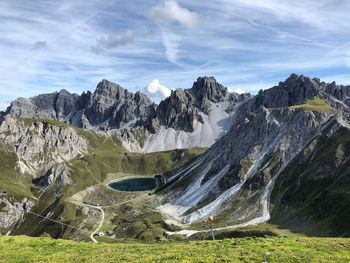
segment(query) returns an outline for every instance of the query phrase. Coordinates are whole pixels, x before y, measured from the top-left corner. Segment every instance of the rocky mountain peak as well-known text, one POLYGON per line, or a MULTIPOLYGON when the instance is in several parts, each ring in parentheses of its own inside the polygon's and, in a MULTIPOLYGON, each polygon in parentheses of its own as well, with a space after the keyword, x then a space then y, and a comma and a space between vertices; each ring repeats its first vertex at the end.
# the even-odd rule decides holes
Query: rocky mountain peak
POLYGON ((71 93, 65 89, 61 89, 58 93, 58 94, 65 95, 71 95, 71 93))
POLYGON ((113 95, 122 93, 122 94, 126 92, 128 90, 126 90, 119 85, 110 81, 103 79, 103 80, 99 82, 94 93, 96 94, 110 96, 108 95, 113 95))
POLYGON ((198 77, 196 83, 195 81, 191 89, 189 90, 193 95, 196 99, 200 100, 207 99, 213 102, 219 102, 223 101, 226 96, 227 96, 228 92, 227 88, 222 85, 218 83, 214 77, 209 77, 206 76, 202 77, 198 77))
POLYGON ((326 85, 324 82, 320 82, 317 78, 313 79, 306 77, 302 75, 298 75, 293 73, 284 81, 279 83, 278 85, 266 90, 261 90, 256 98, 264 107, 269 108, 275 108, 286 107, 294 105, 303 104, 306 99, 310 99, 316 96, 319 97, 323 97, 324 90, 326 85))

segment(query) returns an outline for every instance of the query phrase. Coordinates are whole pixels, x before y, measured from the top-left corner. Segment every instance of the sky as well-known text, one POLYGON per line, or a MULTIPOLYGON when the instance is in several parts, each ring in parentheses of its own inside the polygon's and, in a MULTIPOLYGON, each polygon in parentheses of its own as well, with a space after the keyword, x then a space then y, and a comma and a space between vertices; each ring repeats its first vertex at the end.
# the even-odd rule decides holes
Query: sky
POLYGON ((113 0, 73 0, 51 1, 1 0, 0 8, 0 109, 6 108, 10 101, 18 97, 28 97, 63 89, 79 94, 87 90, 94 91, 99 81, 107 79, 116 83, 133 92, 140 90, 146 93, 156 102, 169 95, 171 89, 182 88, 190 88, 198 76, 213 76, 221 83, 232 91, 256 93, 258 90, 272 87, 285 79, 292 73, 302 74, 311 77, 317 77, 328 82, 335 81, 339 84, 350 84, 350 22, 348 16, 350 1, 311 0, 204 0, 200 1, 190 0, 135 0, 131 1, 113 0))

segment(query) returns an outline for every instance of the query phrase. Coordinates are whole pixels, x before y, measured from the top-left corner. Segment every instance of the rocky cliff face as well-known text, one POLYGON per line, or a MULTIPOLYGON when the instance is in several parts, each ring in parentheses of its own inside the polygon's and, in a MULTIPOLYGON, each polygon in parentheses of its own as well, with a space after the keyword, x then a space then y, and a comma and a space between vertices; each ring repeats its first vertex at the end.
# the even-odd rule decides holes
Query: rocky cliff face
POLYGON ((230 112, 237 102, 241 102, 250 98, 249 94, 240 95, 235 93, 229 93, 226 87, 220 84, 212 77, 199 77, 191 89, 184 90, 178 89, 171 93, 170 97, 161 102, 156 111, 157 117, 161 125, 179 130, 183 130, 189 132, 191 132, 198 127, 198 123, 205 123, 202 114, 209 115, 212 111, 213 104, 226 103, 227 105, 226 110, 230 112))
POLYGON ((42 170, 46 171, 47 170, 54 166, 76 157, 77 155, 82 154, 87 151, 88 146, 86 140, 72 127, 51 125, 50 122, 30 120, 18 120, 7 116, 0 126, 0 138, 3 143, 7 145, 11 145, 18 158, 18 163, 21 173, 26 173, 35 175, 42 170))
POLYGON ((72 94, 64 90, 49 94, 45 94, 27 99, 23 98, 16 99, 7 110, 5 116, 29 118, 34 119, 47 119, 60 121, 68 123, 78 127, 88 128, 109 129, 119 128, 128 124, 135 124, 137 120, 142 120, 146 118, 154 111, 155 106, 145 94, 138 92, 135 94, 129 92, 118 85, 103 79, 98 85, 94 93, 88 92, 84 93, 80 96, 76 94, 72 94))
POLYGON ((140 92, 134 94, 114 83, 103 79, 97 86, 95 92, 84 92, 80 96, 63 90, 58 93, 45 94, 27 99, 19 98, 13 102, 6 112, 0 114, 0 120, 7 116, 34 119, 45 119, 61 121, 77 127, 98 130, 113 130, 113 133, 120 134, 124 147, 131 151, 146 152, 162 151, 178 148, 188 148, 198 146, 209 147, 230 128, 234 114, 237 105, 254 97, 249 94, 238 94, 228 92, 227 88, 220 84, 212 77, 199 77, 190 89, 179 89, 172 91, 170 96, 156 105, 144 94, 140 92), (141 138, 145 142, 142 146, 137 140, 141 138))
POLYGON ((19 98, 12 102, 10 107, 7 109, 6 114, 7 115, 14 117, 32 118, 39 119, 48 119, 64 121, 67 116, 74 110, 75 106, 78 102, 79 96, 75 94, 72 94, 65 90, 61 90, 60 92, 56 92, 49 94, 44 94, 34 97, 27 99, 23 98, 19 98))
POLYGON ((23 98, 16 99, 2 116, 21 117, 35 119, 46 119, 62 121, 78 127, 108 130, 113 129, 123 129, 138 126, 144 126, 150 131, 154 133, 162 126, 169 128, 191 132, 198 126, 198 122, 203 123, 204 121, 201 113, 209 115, 212 107, 212 103, 228 102, 228 112, 234 107, 235 103, 250 98, 250 95, 239 95, 234 93, 230 94, 226 88, 220 84, 212 77, 200 77, 194 83, 192 88, 187 90, 178 89, 172 92, 170 97, 162 101, 159 106, 155 104, 144 94, 140 92, 132 93, 118 85, 103 79, 97 86, 95 92, 85 92, 80 96, 76 94, 72 94, 64 90, 49 94, 45 94, 27 99, 23 98))
POLYGON ((16 225, 19 222, 24 219, 25 215, 25 211, 31 211, 31 210, 34 205, 34 203, 27 198, 23 198, 23 199, 19 201, 15 201, 10 198, 7 198, 7 193, 4 191, 0 191, 0 205, 2 208, 0 211, 0 233, 6 234, 10 234, 13 229, 16 225))
MULTIPOLYGON (((94 93, 87 93, 82 95, 83 100, 79 103, 82 105, 83 114, 85 121, 82 122, 82 127, 86 128, 97 125, 105 129, 112 128, 119 128, 130 123, 134 124, 139 120, 144 120, 154 111, 155 106, 147 96, 139 92, 135 94, 129 92, 118 85, 103 79, 98 85, 94 93)), ((73 118, 71 118, 71 122, 73 122, 73 118)))
POLYGON ((293 74, 283 82, 280 82, 278 85, 266 90, 261 90, 256 97, 257 105, 263 104, 262 105, 267 108, 273 108, 286 107, 294 105, 303 104, 306 99, 310 99, 316 96, 323 99, 327 99, 329 104, 338 108, 345 108, 349 106, 350 94, 349 88, 350 86, 336 85, 335 82, 329 83, 322 82, 317 78, 313 78, 313 79, 300 75, 293 74))

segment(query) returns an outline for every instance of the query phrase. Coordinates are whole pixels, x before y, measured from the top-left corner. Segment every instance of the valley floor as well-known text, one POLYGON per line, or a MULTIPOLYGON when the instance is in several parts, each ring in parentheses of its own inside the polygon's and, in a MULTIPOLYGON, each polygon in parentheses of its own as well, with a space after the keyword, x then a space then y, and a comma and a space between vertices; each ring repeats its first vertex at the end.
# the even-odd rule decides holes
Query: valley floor
POLYGON ((24 236, 0 236, 0 262, 350 262, 350 238, 321 238, 287 237, 243 238, 228 239, 213 241, 170 242, 156 243, 120 243, 112 244, 102 243, 98 244, 59 240, 43 237, 35 238, 24 236))

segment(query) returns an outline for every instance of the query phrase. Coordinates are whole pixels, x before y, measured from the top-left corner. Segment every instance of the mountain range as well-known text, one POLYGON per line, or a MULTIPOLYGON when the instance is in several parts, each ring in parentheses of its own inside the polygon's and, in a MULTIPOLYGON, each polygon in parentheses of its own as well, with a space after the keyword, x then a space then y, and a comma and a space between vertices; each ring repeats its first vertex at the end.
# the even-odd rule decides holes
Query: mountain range
POLYGON ((65 90, 26 99, 18 97, 0 116, 1 185, 0 190, 0 232, 10 234, 40 235, 45 232, 52 236, 83 240, 87 239, 85 231, 91 231, 98 222, 99 212, 81 205, 86 200, 100 204, 107 215, 102 228, 112 232, 113 238, 134 238, 146 240, 161 240, 177 236, 194 237, 204 233, 201 227, 210 214, 214 216, 217 231, 268 222, 277 227, 319 236, 350 236, 350 209, 348 205, 350 200, 350 87, 323 82, 319 79, 292 74, 288 79, 269 89, 260 90, 257 95, 232 93, 212 77, 199 77, 190 89, 177 89, 157 105, 141 92, 133 93, 107 80, 102 80, 93 93, 72 94, 65 90), (158 188, 151 194, 118 192, 105 187, 107 183, 117 179, 156 174, 160 177, 158 188))

